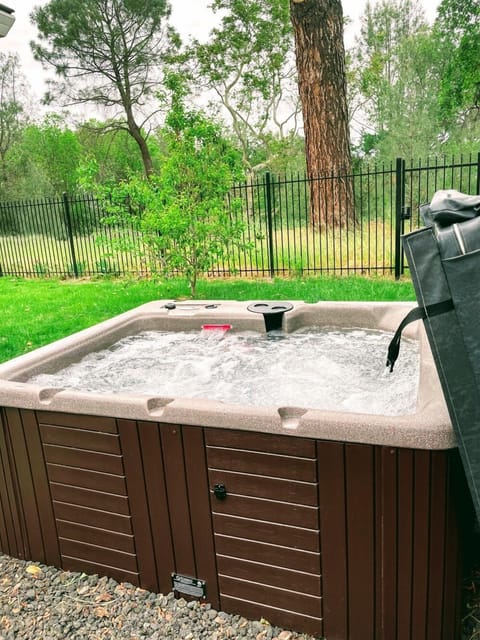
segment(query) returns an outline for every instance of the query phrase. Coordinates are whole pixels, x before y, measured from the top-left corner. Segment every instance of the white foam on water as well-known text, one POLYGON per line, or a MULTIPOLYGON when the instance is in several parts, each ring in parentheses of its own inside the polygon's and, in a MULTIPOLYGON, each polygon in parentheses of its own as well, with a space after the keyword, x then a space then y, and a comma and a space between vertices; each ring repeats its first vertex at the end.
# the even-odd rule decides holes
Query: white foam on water
POLYGON ((132 393, 171 397, 205 398, 237 404, 260 406, 292 406, 373 414, 398 415, 413 413, 416 405, 419 370, 419 350, 416 341, 402 340, 401 355, 392 374, 385 365, 388 345, 392 335, 384 332, 359 329, 346 330, 305 328, 290 334, 275 332, 265 335, 252 332, 239 333, 219 331, 160 332, 149 331, 124 338, 108 349, 89 354, 81 360, 54 374, 39 374, 28 381, 44 386, 104 393, 132 393))

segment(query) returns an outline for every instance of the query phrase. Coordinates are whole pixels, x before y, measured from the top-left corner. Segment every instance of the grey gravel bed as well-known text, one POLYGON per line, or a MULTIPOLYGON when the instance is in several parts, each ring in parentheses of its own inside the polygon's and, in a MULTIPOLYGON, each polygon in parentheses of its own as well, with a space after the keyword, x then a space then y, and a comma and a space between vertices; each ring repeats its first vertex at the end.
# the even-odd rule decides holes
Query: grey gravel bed
POLYGON ((208 604, 174 598, 173 593, 163 595, 149 592, 127 583, 119 583, 110 578, 75 572, 67 572, 36 563, 22 561, 0 554, 0 640, 23 640, 27 639, 44 640, 101 640, 105 639, 124 640, 219 640, 230 639, 261 640, 314 640, 311 636, 280 629, 269 624, 266 620, 251 621, 237 615, 230 615, 214 609, 208 604))

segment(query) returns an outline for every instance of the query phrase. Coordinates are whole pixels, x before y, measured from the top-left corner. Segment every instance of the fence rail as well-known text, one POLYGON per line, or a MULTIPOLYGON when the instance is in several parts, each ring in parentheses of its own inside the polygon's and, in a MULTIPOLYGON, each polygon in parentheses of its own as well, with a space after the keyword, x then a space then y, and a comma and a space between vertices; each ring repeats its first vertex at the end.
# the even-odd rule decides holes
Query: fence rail
MULTIPOLYGON (((401 243, 401 235, 420 226, 419 205, 429 202, 437 189, 452 189, 471 194, 480 194, 480 153, 465 158, 436 159, 426 162, 407 162, 400 158, 390 164, 355 172, 348 176, 332 176, 321 178, 333 187, 337 180, 350 181, 354 197, 354 212, 343 225, 312 224, 310 220, 310 180, 302 175, 282 177, 267 173, 251 182, 233 186, 226 207, 235 199, 240 199, 243 207, 230 209, 232 216, 242 215, 246 250, 232 248, 225 260, 215 265, 206 276, 261 276, 323 274, 392 274, 398 279, 406 268, 401 243)), ((64 195, 64 197, 0 203, 0 275, 34 277, 48 276, 73 277, 96 275, 148 275, 160 268, 156 258, 148 254, 141 232, 134 228, 117 228, 104 223, 104 203, 84 194, 64 195), (128 235, 129 244, 136 246, 136 252, 113 249, 112 239, 120 233, 128 235)), ((334 192, 327 188, 324 193, 334 192)))

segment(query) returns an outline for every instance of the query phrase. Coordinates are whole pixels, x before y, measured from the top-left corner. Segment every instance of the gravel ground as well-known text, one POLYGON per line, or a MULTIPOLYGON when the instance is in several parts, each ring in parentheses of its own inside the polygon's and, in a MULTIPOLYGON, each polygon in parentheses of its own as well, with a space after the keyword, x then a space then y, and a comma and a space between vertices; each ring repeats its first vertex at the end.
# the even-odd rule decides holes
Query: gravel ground
MULTIPOLYGON (((208 604, 174 598, 173 592, 166 595, 151 593, 127 583, 119 583, 110 578, 75 572, 67 572, 37 563, 26 562, 0 554, 0 640, 186 640, 316 640, 310 636, 280 629, 271 625, 265 620, 255 621, 217 611, 208 604)), ((480 563, 464 582, 465 600, 462 640, 478 640, 480 636, 480 563)))
POLYGON ((172 593, 164 595, 149 592, 127 583, 119 583, 112 579, 82 573, 61 571, 41 564, 22 561, 0 554, 0 640, 57 640, 61 639, 76 640, 199 640, 203 639, 214 640, 236 639, 253 640, 314 640, 310 636, 298 634, 272 626, 266 621, 250 621, 240 616, 217 611, 209 605, 174 598, 172 593))

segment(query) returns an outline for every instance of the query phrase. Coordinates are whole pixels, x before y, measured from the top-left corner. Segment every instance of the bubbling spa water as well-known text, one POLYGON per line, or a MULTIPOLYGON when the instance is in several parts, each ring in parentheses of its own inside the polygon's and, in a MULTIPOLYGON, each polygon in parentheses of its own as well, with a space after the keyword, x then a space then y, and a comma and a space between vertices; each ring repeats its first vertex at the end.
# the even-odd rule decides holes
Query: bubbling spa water
POLYGON ((167 397, 205 398, 236 404, 270 407, 290 406, 393 416, 415 412, 419 371, 419 349, 416 341, 404 340, 402 344, 402 356, 393 374, 385 367, 386 351, 392 335, 381 331, 357 329, 347 330, 305 328, 292 333, 272 332, 265 335, 254 332, 237 333, 219 330, 174 332, 148 331, 123 338, 108 349, 89 354, 81 360, 54 374, 39 374, 28 381, 44 386, 100 393, 120 393, 151 394, 167 397))

